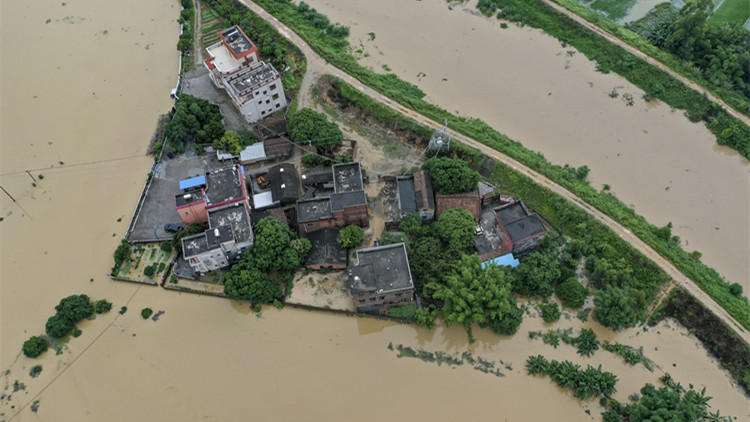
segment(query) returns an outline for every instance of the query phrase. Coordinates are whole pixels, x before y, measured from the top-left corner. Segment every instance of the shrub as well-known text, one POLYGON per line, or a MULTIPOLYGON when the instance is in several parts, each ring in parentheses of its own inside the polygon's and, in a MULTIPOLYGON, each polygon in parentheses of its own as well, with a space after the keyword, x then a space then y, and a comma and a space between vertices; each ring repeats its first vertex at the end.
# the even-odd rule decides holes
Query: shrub
POLYGON ((507 335, 511 335, 515 334, 522 321, 523 315, 523 310, 519 308, 514 300, 512 300, 513 307, 510 312, 505 314, 501 319, 491 319, 488 325, 496 334, 507 335))
POLYGON ((543 303, 538 305, 542 315, 543 320, 546 322, 554 322, 559 320, 560 316, 560 309, 557 303, 543 303))
POLYGON ((145 308, 141 310, 141 315, 143 319, 147 319, 152 315, 153 311, 151 308, 145 308))
POLYGON ((575 309, 579 308, 583 305, 588 294, 588 290, 575 278, 570 278, 556 286, 556 293, 558 297, 566 307, 575 309))
POLYGON ((82 330, 81 330, 75 326, 72 332, 72 336, 75 338, 81 337, 79 336, 82 335, 82 330))
POLYGON ((119 312, 120 315, 122 315, 126 313, 128 309, 127 306, 122 306, 119 312))
POLYGON ((155 270, 155 263, 154 265, 150 265, 144 268, 144 275, 150 278, 151 278, 154 276, 155 270))
MULTIPOLYGON (((44 337, 40 336, 33 336, 25 341, 22 347, 22 350, 25 356, 31 358, 35 358, 39 356, 43 353, 48 349, 48 342, 44 337)), ((41 372, 41 366, 40 368, 39 372, 41 372)))
POLYGON ((172 249, 173 249, 172 245, 170 241, 165 241, 160 243, 160 249, 166 253, 168 254, 171 253, 172 249))
POLYGON ((622 289, 614 287, 607 287, 596 292, 594 302, 596 306, 594 313, 594 318, 600 323, 615 330, 634 326, 638 320, 637 311, 637 304, 635 299, 629 295, 622 289))
MULTIPOLYGON (((41 374, 43 367, 42 369, 42 365, 36 365, 32 367, 29 374, 31 378, 35 378, 39 376, 39 374, 41 374)), ((46 351, 46 346, 45 349, 46 351)))
POLYGON ((97 314, 101 314, 106 313, 110 311, 112 307, 112 303, 107 301, 106 299, 100 299, 102 300, 97 300, 94 304, 94 309, 96 313, 97 314))
POLYGON ((743 286, 738 283, 734 283, 730 285, 729 290, 731 294, 737 297, 741 297, 743 293, 743 286))
POLYGON ((457 160, 443 157, 439 158, 433 157, 428 160, 423 164, 422 168, 430 173, 435 191, 446 195, 471 191, 477 189, 479 174, 469 168, 468 164, 462 160, 457 160))

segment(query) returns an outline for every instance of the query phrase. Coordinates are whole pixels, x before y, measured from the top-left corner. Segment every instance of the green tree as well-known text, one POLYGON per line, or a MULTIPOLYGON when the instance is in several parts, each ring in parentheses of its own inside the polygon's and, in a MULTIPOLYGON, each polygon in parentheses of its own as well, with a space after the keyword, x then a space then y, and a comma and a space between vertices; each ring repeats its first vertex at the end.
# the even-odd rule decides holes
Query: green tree
POLYGON ((151 308, 143 308, 141 311, 141 315, 143 319, 147 319, 152 315, 153 311, 151 308))
POLYGON ((233 155, 239 155, 243 148, 243 146, 237 133, 233 131, 226 131, 222 137, 213 141, 213 148, 219 150, 223 150, 233 155))
POLYGON ((440 283, 445 275, 452 272, 453 260, 449 252, 443 248, 442 243, 438 238, 429 236, 416 240, 409 256, 409 262, 411 271, 414 281, 416 291, 428 297, 432 297, 432 292, 424 287, 431 283, 440 283))
POLYGON ((112 303, 107 301, 106 299, 102 299, 96 301, 93 306, 96 313, 97 314, 101 314, 106 313, 110 311, 112 307, 112 303))
POLYGON ((280 221, 272 217, 265 217, 255 225, 255 244, 230 271, 224 278, 224 292, 229 298, 237 300, 249 300, 255 303, 272 303, 281 296, 280 282, 290 279, 293 270, 303 265, 305 259, 311 248, 310 240, 300 239, 280 221))
POLYGON ((315 111, 307 108, 298 111, 291 116, 288 123, 287 128, 290 138, 295 141, 304 144, 310 142, 317 148, 319 152, 325 152, 335 145, 343 140, 343 134, 336 123, 329 122, 324 114, 315 111))
POLYGON ((114 253, 114 259, 115 267, 118 268, 125 262, 129 260, 132 254, 132 249, 130 245, 127 240, 123 239, 120 244, 117 248, 114 253))
POLYGON ((338 240, 339 244, 344 248, 353 248, 361 246, 364 241, 364 231, 361 227, 353 225, 348 226, 340 230, 340 236, 338 240))
POLYGON ((596 307, 594 311, 594 318, 600 323, 615 330, 634 326, 638 319, 636 300, 624 290, 616 287, 608 286, 601 290, 596 291, 594 295, 594 303, 596 307))
POLYGON ((43 353, 48 349, 48 342, 44 337, 40 336, 33 336, 26 340, 22 346, 22 350, 25 356, 31 358, 35 358, 39 356, 43 353))
POLYGON ((511 310, 500 318, 490 318, 488 325, 496 334, 507 335, 511 335, 515 334, 522 321, 524 312, 517 304, 516 300, 511 297, 511 310))
POLYGON ((556 286, 556 292, 557 296, 566 307, 575 309, 579 308, 583 305, 588 294, 588 290, 575 278, 569 278, 556 286))
POLYGON ((473 217, 469 211, 461 208, 453 208, 441 214, 437 221, 433 225, 433 229, 436 235, 447 249, 458 251, 466 251, 473 248, 475 243, 475 237, 474 233, 475 227, 475 222, 473 217))
POLYGON ((47 321, 45 325, 45 331, 50 337, 57 338, 63 337, 69 333, 74 327, 73 323, 68 319, 58 314, 57 314, 50 317, 47 321))
POLYGON ((403 217, 399 224, 399 229, 405 233, 408 236, 412 238, 425 235, 426 230, 422 223, 422 221, 418 213, 412 212, 403 217))
POLYGON ((166 253, 168 254, 172 252, 173 247, 170 241, 165 241, 160 243, 160 249, 166 253))
POLYGON ((443 317, 444 321, 449 324, 455 323, 460 324, 470 333, 470 327, 473 322, 485 327, 490 320, 502 320, 505 315, 511 313, 514 307, 510 295, 510 285, 505 268, 491 265, 483 270, 478 254, 462 256, 453 273, 446 276, 443 283, 430 283, 429 287, 434 291, 433 298, 443 301, 443 306, 439 312, 443 317))
POLYGON ((552 295, 556 284, 560 281, 562 274, 561 265, 555 250, 550 248, 544 248, 533 252, 522 258, 520 263, 516 268, 513 279, 513 290, 522 296, 547 298, 552 295))
POLYGON ((431 176, 433 183, 434 190, 442 194, 451 194, 467 192, 477 189, 479 178, 479 174, 469 168, 468 164, 462 160, 453 159, 442 157, 441 158, 433 157, 428 160, 423 164, 422 169, 427 170, 431 176))
POLYGON ((90 298, 84 294, 72 295, 62 299, 56 307, 57 315, 67 319, 73 324, 78 322, 93 315, 95 310, 90 298))

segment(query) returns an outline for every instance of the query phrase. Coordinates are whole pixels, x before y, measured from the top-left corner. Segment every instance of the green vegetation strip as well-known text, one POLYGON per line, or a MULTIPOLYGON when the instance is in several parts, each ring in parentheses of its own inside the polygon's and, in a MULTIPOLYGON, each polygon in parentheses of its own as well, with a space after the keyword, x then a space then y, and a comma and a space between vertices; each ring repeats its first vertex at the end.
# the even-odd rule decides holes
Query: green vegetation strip
MULTIPOLYGON (((551 0, 593 24, 669 67, 676 72, 694 81, 712 92, 736 109, 746 114, 750 103, 748 97, 713 84, 704 78, 699 69, 671 54, 653 45, 636 33, 615 23, 595 11, 582 5, 576 0, 551 0)), ((530 2, 538 9, 537 14, 549 14, 554 10, 539 0, 534 0, 530 2)), ((556 36, 556 28, 549 28, 545 26, 542 29, 559 39, 568 41, 575 46, 573 40, 556 36)), ((535 27, 540 27, 533 23, 524 22, 535 27)), ((740 4, 746 0, 735 0, 740 4)), ((557 16, 562 16, 559 12, 554 11, 557 16)), ((497 0, 483 0, 493 2, 497 0)), ((732 0, 726 0, 726 4, 732 0)))
POLYGON ((716 9, 710 19, 711 21, 720 22, 737 23, 735 24, 743 25, 750 16, 750 7, 747 2, 747 0, 724 0, 720 7, 716 9))
MULTIPOLYGON (((257 0, 258 4, 296 31, 315 51, 329 62, 392 99, 436 121, 449 120, 453 129, 509 156, 551 179, 626 227, 671 262, 746 328, 750 329, 750 305, 747 300, 730 292, 730 285, 714 270, 700 262, 698 254, 692 255, 680 248, 678 238, 672 238, 669 228, 656 228, 611 194, 597 191, 572 168, 553 165, 540 154, 530 151, 480 120, 454 116, 442 109, 422 100, 424 93, 415 86, 401 80, 395 74, 379 75, 361 65, 348 53, 350 46, 345 40, 329 35, 313 25, 289 1, 257 0)), ((588 48, 595 60, 601 59, 600 68, 605 69, 615 66, 631 70, 633 79, 650 81, 651 87, 647 92, 653 92, 658 84, 664 87, 663 97, 678 100, 688 109, 688 115, 698 119, 707 111, 715 116, 709 127, 725 143, 744 143, 744 155, 750 157, 750 129, 722 111, 715 105, 663 72, 634 57, 621 48, 605 42, 568 18, 536 0, 528 2, 515 2, 520 15, 540 18, 538 25, 545 28, 559 26, 567 31, 559 34, 550 33, 572 43, 572 39, 581 40, 576 47, 583 51, 588 48)), ((523 198, 532 195, 540 212, 549 218, 548 213, 557 214, 569 222, 589 218, 582 210, 555 196, 560 205, 553 203, 551 192, 503 166, 499 166, 504 172, 496 175, 496 179, 513 179, 501 186, 513 189, 511 193, 523 198)), ((372 105, 367 109, 376 110, 377 106, 372 105)), ((608 238, 618 238, 609 232, 608 238)), ((641 256, 638 261, 646 260, 641 256)))
POLYGON ((387 349, 397 352, 397 358, 416 358, 429 363, 436 363, 439 367, 444 363, 452 367, 461 366, 465 364, 471 366, 476 370, 486 374, 491 374, 500 377, 504 377, 501 367, 512 372, 512 364, 501 361, 491 361, 475 355, 467 351, 463 352, 460 356, 455 356, 449 353, 441 351, 432 352, 422 349, 417 349, 399 344, 395 346, 390 342, 387 349))
MULTIPOLYGON (((729 284, 714 270, 700 262, 698 254, 690 254, 680 248, 678 238, 672 236, 669 227, 658 228, 648 222, 608 192, 598 192, 581 178, 582 172, 573 168, 554 165, 545 160, 542 156, 530 151, 479 121, 468 123, 456 118, 452 125, 473 138, 524 163, 558 183, 629 229, 677 267, 684 274, 695 282, 744 326, 750 330, 750 306, 744 297, 733 294, 729 284), (474 125, 484 129, 479 131, 474 125)), ((614 262, 626 257, 625 262, 632 267, 632 277, 637 284, 633 287, 645 291, 648 300, 652 300, 659 285, 666 279, 666 275, 654 264, 613 232, 578 207, 546 188, 499 162, 490 180, 501 186, 504 192, 523 199, 569 236, 574 238, 595 240, 600 250, 598 255, 614 262)), ((377 120, 394 124, 423 136, 428 136, 431 132, 387 107, 371 99, 346 83, 339 82, 341 94, 347 100, 370 112, 377 120)), ((477 166, 482 156, 478 151, 452 143, 452 148, 460 148, 477 166)))

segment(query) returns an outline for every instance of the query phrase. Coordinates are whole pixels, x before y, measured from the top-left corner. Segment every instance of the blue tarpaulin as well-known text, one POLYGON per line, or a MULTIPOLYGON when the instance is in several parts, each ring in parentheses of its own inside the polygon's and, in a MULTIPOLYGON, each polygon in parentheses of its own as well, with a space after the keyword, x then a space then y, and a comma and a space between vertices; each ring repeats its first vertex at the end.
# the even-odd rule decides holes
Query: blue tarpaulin
POLYGON ((514 267, 514 268, 518 266, 520 262, 519 260, 514 258, 512 254, 508 254, 504 255, 491 260, 486 261, 482 263, 482 268, 485 268, 492 263, 499 266, 502 265, 514 267))
POLYGON ((206 185, 206 175, 201 175, 203 176, 199 176, 182 180, 179 183, 179 188, 182 190, 188 189, 200 186, 206 185))

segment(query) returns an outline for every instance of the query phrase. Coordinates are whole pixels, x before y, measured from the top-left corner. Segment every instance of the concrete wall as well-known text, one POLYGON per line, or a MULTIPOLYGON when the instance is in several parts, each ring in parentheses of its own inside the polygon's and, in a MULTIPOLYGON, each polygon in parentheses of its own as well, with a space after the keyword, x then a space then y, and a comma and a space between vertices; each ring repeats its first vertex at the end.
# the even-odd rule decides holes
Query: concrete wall
POLYGON ((386 292, 369 292, 356 294, 352 292, 352 298, 355 309, 368 308, 374 306, 385 306, 395 304, 413 302, 414 294, 414 288, 409 288, 407 289, 397 290, 386 292))

